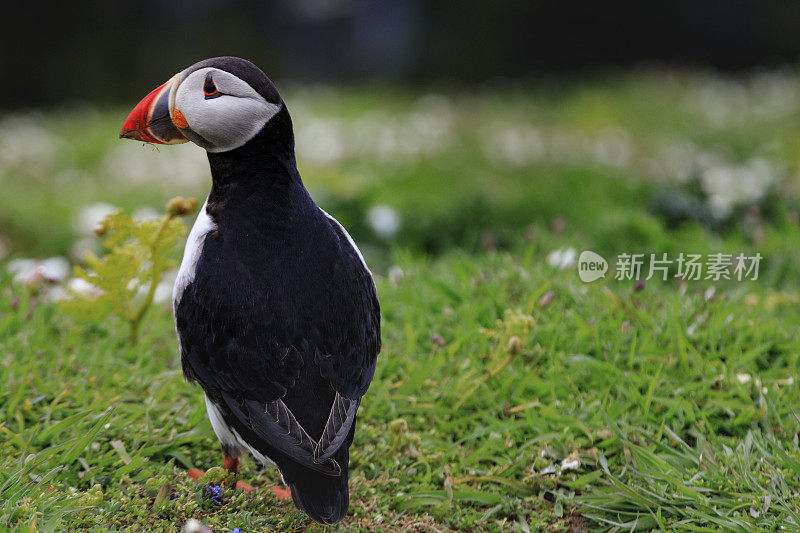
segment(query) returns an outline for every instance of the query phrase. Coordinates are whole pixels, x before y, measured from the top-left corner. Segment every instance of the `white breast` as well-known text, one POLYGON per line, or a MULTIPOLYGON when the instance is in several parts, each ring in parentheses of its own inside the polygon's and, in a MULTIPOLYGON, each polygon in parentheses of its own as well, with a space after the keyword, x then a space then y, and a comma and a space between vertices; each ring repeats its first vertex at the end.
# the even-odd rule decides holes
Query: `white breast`
POLYGON ((176 310, 185 289, 194 279, 197 264, 201 254, 206 234, 218 228, 206 211, 207 199, 200 211, 188 237, 178 275, 173 288, 173 309, 176 310))

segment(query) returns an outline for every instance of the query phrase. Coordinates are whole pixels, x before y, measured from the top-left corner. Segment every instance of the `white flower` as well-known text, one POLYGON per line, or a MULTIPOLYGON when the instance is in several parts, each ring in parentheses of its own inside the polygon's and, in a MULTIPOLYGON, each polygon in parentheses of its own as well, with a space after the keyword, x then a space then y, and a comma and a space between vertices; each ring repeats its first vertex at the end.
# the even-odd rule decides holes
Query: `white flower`
POLYGON ((547 257, 547 261, 549 265, 560 270, 564 270, 573 267, 576 261, 577 255, 575 248, 571 247, 558 249, 549 253, 547 257))
POLYGON ((547 475, 556 473, 557 469, 556 469, 555 465, 549 465, 543 469, 538 473, 541 475, 547 475))
POLYGON ((307 117, 305 121, 296 128, 296 145, 301 160, 308 160, 313 163, 319 165, 329 164, 337 161, 344 157, 346 152, 346 135, 342 124, 337 120, 318 117, 307 117))
MULTIPOLYGON (((455 139, 454 116, 448 99, 437 95, 427 95, 420 98, 412 109, 406 113, 388 114, 382 111, 368 111, 352 119, 321 116, 303 102, 294 106, 296 146, 299 160, 318 165, 332 164, 349 158, 376 157, 386 161, 405 160, 422 155, 436 154, 448 148, 455 139)), ((320 94, 311 96, 319 103, 320 94)))
POLYGON ((87 253, 96 253, 99 247, 99 239, 94 235, 88 235, 80 238, 71 245, 69 255, 71 260, 76 263, 82 263, 86 258, 87 253))
POLYGON ((155 303, 164 303, 168 302, 172 299, 173 287, 178 274, 178 269, 171 269, 163 274, 162 279, 157 286, 153 299, 155 303))
POLYGON ((108 216, 116 212, 117 208, 111 204, 103 203, 97 203, 82 207, 73 217, 72 225, 75 230, 82 235, 93 235, 95 231, 103 220, 108 216))
POLYGON ((392 238, 396 234, 400 227, 400 218, 396 211, 391 207, 383 204, 379 204, 371 207, 367 213, 367 221, 377 235, 386 239, 392 238))
POLYGON ((86 295, 97 295, 101 293, 101 289, 89 282, 81 278, 71 278, 67 283, 68 288, 76 293, 86 295))
POLYGON ((624 168, 629 165, 633 156, 633 149, 629 133, 625 130, 619 127, 608 130, 593 140, 592 147, 592 159, 603 165, 618 168, 624 168))
POLYGON ((135 221, 140 222, 157 219, 160 215, 155 209, 149 206, 141 206, 133 211, 131 216, 135 221))
POLYGON ((181 533, 213 533, 213 531, 198 520, 191 518, 186 521, 181 530, 181 533))
POLYGON ((398 285, 403 280, 404 276, 404 272, 400 266, 396 265, 391 265, 388 270, 387 275, 389 279, 393 285, 398 285))
POLYGON ((158 284, 154 293, 153 301, 156 303, 165 303, 169 301, 172 297, 173 289, 174 282, 163 281, 158 284))
POLYGON ((735 206, 759 201, 778 180, 775 172, 769 162, 762 158, 754 158, 741 165, 718 165, 707 168, 702 174, 702 187, 709 196, 709 202, 713 212, 718 216, 727 216, 735 206))
POLYGON ((578 470, 581 464, 580 459, 577 454, 573 452, 567 457, 562 460, 561 465, 561 472, 578 470))
POLYGON ((532 126, 527 125, 517 126, 506 126, 494 127, 487 132, 487 140, 484 147, 484 152, 488 159, 518 167, 529 165, 539 161, 546 155, 546 147, 544 143, 544 137, 540 130, 532 126))
POLYGON ((8 271, 14 276, 14 281, 20 283, 36 283, 42 280, 55 283, 62 281, 68 276, 70 269, 70 265, 67 259, 63 257, 57 256, 43 260, 25 259, 16 259, 9 262, 7 266, 8 271))

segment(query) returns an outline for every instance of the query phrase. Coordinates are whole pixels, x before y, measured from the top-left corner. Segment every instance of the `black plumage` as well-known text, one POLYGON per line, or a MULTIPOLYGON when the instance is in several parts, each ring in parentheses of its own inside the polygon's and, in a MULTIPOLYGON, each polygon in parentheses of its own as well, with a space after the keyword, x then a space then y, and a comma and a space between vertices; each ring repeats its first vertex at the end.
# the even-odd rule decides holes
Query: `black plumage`
POLYGON ((277 464, 297 506, 322 523, 336 523, 346 514, 348 506, 348 450, 354 435, 356 410, 372 379, 381 345, 379 304, 371 274, 340 226, 317 207, 304 187, 296 166, 291 118, 269 79, 250 63, 230 58, 218 58, 195 65, 222 68, 245 80, 268 101, 281 104, 280 110, 253 139, 235 150, 208 154, 213 182, 205 210, 216 228, 205 235, 193 278, 178 296, 175 311, 185 377, 200 384, 208 397, 241 440, 277 464))

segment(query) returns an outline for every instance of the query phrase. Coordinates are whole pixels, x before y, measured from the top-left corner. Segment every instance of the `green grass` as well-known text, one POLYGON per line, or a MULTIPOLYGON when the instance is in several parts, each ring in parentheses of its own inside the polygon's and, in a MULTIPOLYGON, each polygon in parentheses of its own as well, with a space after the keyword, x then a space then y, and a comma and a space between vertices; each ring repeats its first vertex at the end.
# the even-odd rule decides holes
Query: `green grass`
MULTIPOLYGON (((375 272, 383 314, 383 349, 374 381, 362 405, 352 454, 351 511, 335 530, 629 530, 667 529, 744 531, 800 528, 800 461, 798 399, 800 236, 796 180, 800 150, 800 104, 788 96, 800 83, 795 73, 727 80, 701 73, 671 72, 608 76, 582 83, 543 83, 535 86, 425 96, 382 88, 325 91, 290 87, 284 92, 298 128, 302 176, 318 202, 351 230, 375 272), (594 250, 609 258, 621 253, 760 252, 764 257, 758 282, 650 281, 643 287, 611 279, 583 284, 575 271, 548 267, 548 253, 565 247, 594 250), (714 200, 703 181, 709 168, 729 174, 759 168, 766 161, 770 181, 757 198, 737 202, 725 216, 707 218, 714 200), (371 207, 388 204, 400 217, 400 229, 392 238, 379 235, 367 220, 371 207), (693 154, 683 178, 661 168, 679 162, 687 145, 693 154), (498 131, 506 154, 499 159, 488 147, 498 131), (402 133, 432 115, 436 121, 407 138, 402 133), (521 137, 525 150, 512 150, 521 137)), ((0 275, 0 482, 0 525, 21 531, 106 530, 176 531, 192 516, 218 531, 286 531, 323 530, 266 490, 280 481, 276 473, 245 459, 242 476, 259 490, 248 494, 226 490, 220 506, 203 497, 204 485, 220 481, 214 469, 201 484, 185 477, 186 468, 210 469, 221 464, 221 452, 207 420, 200 390, 182 380, 170 310, 163 303, 150 310, 137 345, 130 345, 124 325, 111 319, 97 327, 73 322, 43 293, 0 275)), ((188 146, 162 148, 160 152, 119 144, 115 136, 124 111, 75 109, 4 119, 0 131, 0 237, 15 257, 67 254, 81 234, 71 223, 82 206, 103 201, 129 209, 160 206, 172 195, 203 195, 209 184, 201 153, 188 146)))
MULTIPOLYGON (((406 274, 398 284, 378 279, 384 314, 384 346, 376 377, 360 411, 352 458, 352 513, 340 528, 408 527, 420 521, 446 528, 566 528, 573 524, 622 524, 625 530, 652 527, 772 528, 798 522, 800 492, 796 374, 799 355, 797 293, 766 290, 755 284, 722 285, 709 300, 701 283, 684 291, 677 284, 649 283, 641 293, 620 282, 581 284, 574 272, 553 272, 532 247, 515 253, 451 254, 435 260, 402 253, 396 259, 406 274), (579 460, 578 470, 560 470, 565 457, 579 460), (546 291, 553 291, 552 304, 539 303, 546 291)), ((202 503, 201 485, 183 477, 187 467, 206 469, 219 464, 221 456, 205 415, 200 392, 182 381, 168 309, 157 309, 139 346, 131 347, 118 323, 83 331, 50 305, 5 289, 0 320, 3 425, 0 488, 3 524, 35 524, 44 531, 75 527, 175 529, 191 515, 216 528, 300 530, 313 526, 289 505, 276 502, 264 488, 277 482, 276 474, 245 462, 244 478, 262 490, 247 496, 228 492, 223 506, 202 503), (166 484, 171 499, 155 504, 159 489, 166 484)))

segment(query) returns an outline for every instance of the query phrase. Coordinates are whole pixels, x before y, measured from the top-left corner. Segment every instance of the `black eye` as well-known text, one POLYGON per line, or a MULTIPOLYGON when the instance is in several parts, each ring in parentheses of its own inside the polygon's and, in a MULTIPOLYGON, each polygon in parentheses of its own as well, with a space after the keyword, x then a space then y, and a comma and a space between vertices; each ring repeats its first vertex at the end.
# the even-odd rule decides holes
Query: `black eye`
POLYGON ((203 88, 205 99, 209 99, 216 98, 223 95, 218 90, 216 86, 213 81, 211 74, 208 74, 205 80, 203 88))

